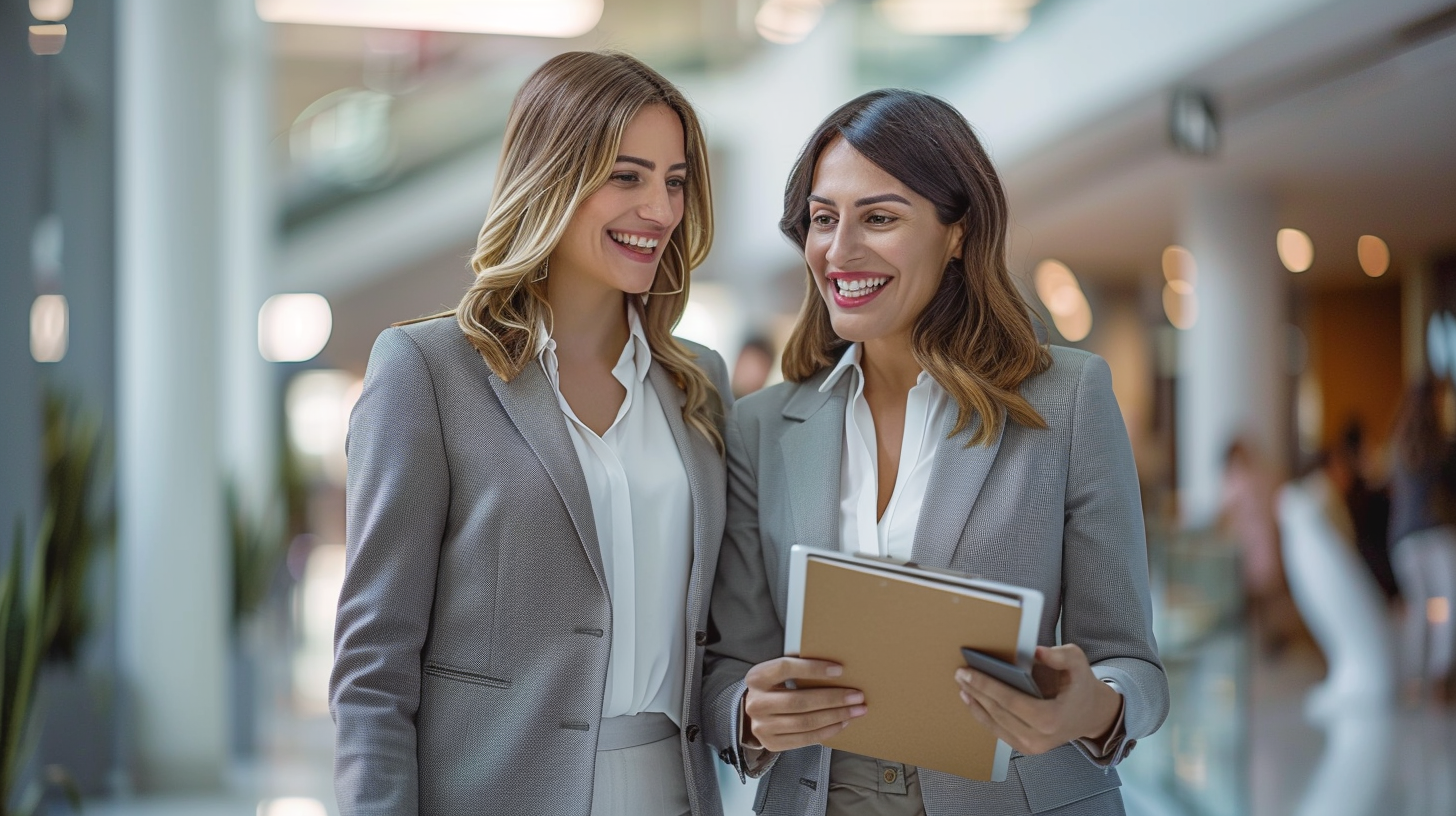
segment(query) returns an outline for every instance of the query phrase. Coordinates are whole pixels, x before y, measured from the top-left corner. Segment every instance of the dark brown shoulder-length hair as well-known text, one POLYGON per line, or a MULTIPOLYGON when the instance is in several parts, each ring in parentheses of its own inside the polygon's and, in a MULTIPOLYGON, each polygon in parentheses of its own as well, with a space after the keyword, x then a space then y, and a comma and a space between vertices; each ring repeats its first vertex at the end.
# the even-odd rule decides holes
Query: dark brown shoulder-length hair
MULTIPOLYGON (((1045 420, 1018 391, 1025 380, 1051 367, 1050 352, 1037 341, 1030 310, 1012 281, 1005 260, 1007 204, 998 175, 965 117, 943 100, 915 91, 887 89, 869 92, 840 107, 820 125, 801 152, 786 185, 781 231, 802 250, 810 224, 808 199, 818 158, 835 139, 842 139, 870 161, 931 202, 942 225, 964 225, 961 247, 945 270, 939 288, 913 328, 913 351, 918 362, 955 400, 960 411, 952 435, 962 432, 978 414, 983 420, 968 444, 990 444, 1006 416, 1024 426, 1046 428, 1045 420)), ((801 383, 835 362, 847 342, 834 332, 828 311, 809 272, 808 291, 782 361, 785 379, 801 383)))

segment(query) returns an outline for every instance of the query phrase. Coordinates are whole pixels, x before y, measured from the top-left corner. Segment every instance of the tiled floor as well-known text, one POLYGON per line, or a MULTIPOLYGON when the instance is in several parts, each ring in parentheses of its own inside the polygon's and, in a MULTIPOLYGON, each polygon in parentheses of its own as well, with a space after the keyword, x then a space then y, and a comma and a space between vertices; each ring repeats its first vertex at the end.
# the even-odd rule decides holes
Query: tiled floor
POLYGON ((1256 816, 1456 816, 1456 710, 1441 705, 1404 703, 1389 713, 1355 709, 1324 727, 1308 724, 1302 714, 1303 693, 1323 676, 1321 662, 1309 652, 1297 652, 1281 660, 1260 663, 1254 675, 1253 706, 1249 714, 1252 749, 1250 755, 1250 793, 1256 816))
MULTIPOLYGON (((1357 712, 1326 730, 1304 722, 1301 702, 1305 691, 1320 679, 1323 667, 1312 651, 1295 649, 1276 660, 1256 661, 1244 690, 1227 679, 1237 671, 1240 640, 1214 640, 1202 647, 1194 658, 1170 670, 1181 715, 1165 729, 1139 746, 1124 771, 1125 798, 1130 816, 1456 816, 1456 717, 1448 707, 1405 707, 1386 717, 1357 712)), ((278 710, 263 725, 264 752, 260 762, 235 769, 228 793, 209 797, 149 797, 88 803, 85 813, 103 816, 320 816, 336 814, 330 780, 332 731, 327 718, 289 716, 278 710)), ((748 816, 753 788, 725 778, 726 816, 748 816)))

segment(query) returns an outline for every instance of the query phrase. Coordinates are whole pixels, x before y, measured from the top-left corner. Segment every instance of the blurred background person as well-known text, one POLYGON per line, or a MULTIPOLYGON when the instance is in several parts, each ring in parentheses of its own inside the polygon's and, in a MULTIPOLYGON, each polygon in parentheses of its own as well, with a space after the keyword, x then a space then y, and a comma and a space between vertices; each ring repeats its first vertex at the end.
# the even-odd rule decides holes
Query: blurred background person
POLYGON ((1442 426, 1438 404, 1450 385, 1429 376, 1407 390, 1394 431, 1390 480, 1391 506, 1390 526, 1395 572, 1404 601, 1404 645, 1410 658, 1407 664, 1415 682, 1415 696, 1430 694, 1449 702, 1456 687, 1453 683, 1453 652, 1456 648, 1456 623, 1452 620, 1451 605, 1456 596, 1456 533, 1452 487, 1453 451, 1451 430, 1442 426))
POLYGON ((1298 613, 1294 607, 1285 581, 1275 509, 1275 497, 1279 482, 1246 439, 1238 438, 1229 445, 1225 458, 1220 524, 1240 545, 1240 568, 1248 613, 1261 647, 1267 651, 1278 654, 1298 629, 1298 613))
POLYGON ((732 374, 732 390, 735 398, 742 397, 761 389, 767 384, 777 361, 777 356, 771 341, 764 335, 754 335, 744 342, 735 361, 732 374))
POLYGON ((1394 601, 1398 589, 1391 561, 1389 528, 1391 507, 1389 493, 1384 489, 1373 485, 1369 475, 1370 464, 1362 422, 1353 418, 1345 425, 1337 445, 1329 452, 1327 469, 1342 495, 1350 520, 1355 547, 1387 600, 1394 601))

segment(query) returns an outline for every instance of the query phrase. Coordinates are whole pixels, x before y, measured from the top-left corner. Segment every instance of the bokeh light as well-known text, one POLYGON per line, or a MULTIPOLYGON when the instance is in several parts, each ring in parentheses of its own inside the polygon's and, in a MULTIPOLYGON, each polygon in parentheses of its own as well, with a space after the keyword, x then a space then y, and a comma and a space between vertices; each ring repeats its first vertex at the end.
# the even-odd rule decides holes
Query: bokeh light
POLYGON ((1161 261, 1164 277, 1168 282, 1181 281, 1192 287, 1196 286, 1197 280, 1197 269, 1194 257, 1190 251, 1180 245, 1170 245, 1163 250, 1161 261))
POLYGON ((1283 228, 1278 231, 1276 241, 1277 250, 1281 261, 1288 270, 1295 273, 1302 273, 1312 266, 1314 254, 1313 242, 1308 235, 1301 230, 1290 228, 1283 228))
POLYGON ((1382 239, 1373 235, 1362 235, 1357 241, 1357 254, 1361 268, 1370 277, 1380 277, 1388 270, 1390 262, 1390 255, 1388 246, 1382 239))
POLYGON ((260 802, 257 809, 257 816, 327 816, 327 809, 319 800, 305 797, 284 797, 260 802))
POLYGON ((302 362, 312 359, 325 347, 332 333, 332 313, 327 299, 317 294, 280 294, 269 298, 259 311, 258 345, 261 355, 270 362, 302 362))
POLYGON ((1090 306, 1074 274, 1067 265, 1054 259, 1046 259, 1039 264, 1034 273, 1034 283, 1038 296, 1047 308, 1058 331, 1068 342, 1079 342, 1087 337, 1092 327, 1092 316, 1090 306))
POLYGON ((440 31, 560 38, 581 37, 595 28, 602 15, 604 0, 412 0, 405 2, 390 0, 255 0, 258 16, 267 22, 377 28, 410 31, 440 31))
POLYGON ((1038 0, 878 0, 875 7, 894 29, 906 34, 935 36, 966 35, 989 35, 1008 37, 1023 31, 1030 22, 1030 10, 1038 0))
POLYGON ((1188 330, 1196 323, 1198 316, 1198 299, 1193 287, 1182 281, 1169 281, 1163 288, 1162 301, 1165 314, 1171 324, 1179 330, 1188 330))
POLYGON ((38 362, 48 363, 59 362, 65 357, 68 345, 69 325, 68 303, 64 296, 55 294, 39 295, 33 303, 30 313, 30 345, 32 358, 38 362))
POLYGON ((67 35, 67 27, 63 24, 30 25, 29 30, 28 44, 33 54, 44 56, 60 54, 64 47, 67 35))
POLYGON ((769 42, 782 45, 798 43, 807 37, 818 24, 824 14, 825 0, 768 0, 760 8, 755 17, 755 27, 760 36, 769 42))
POLYGON ((50 22, 59 22, 66 19, 73 10, 73 0, 29 0, 29 9, 35 19, 50 22))

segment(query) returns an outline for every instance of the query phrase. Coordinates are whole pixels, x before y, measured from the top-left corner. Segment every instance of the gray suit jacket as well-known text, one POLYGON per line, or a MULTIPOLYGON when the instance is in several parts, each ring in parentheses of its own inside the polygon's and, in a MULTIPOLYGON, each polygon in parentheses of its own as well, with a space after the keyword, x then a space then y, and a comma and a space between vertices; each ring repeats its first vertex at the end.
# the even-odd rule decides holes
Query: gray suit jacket
MULTIPOLYGON (((335 787, 344 816, 588 815, 611 637, 610 606, 587 486, 554 392, 539 365, 530 365, 508 384, 493 374, 450 317, 384 331, 374 347, 349 434, 347 569, 339 605, 330 701, 336 727, 335 787)), ((695 816, 719 816, 721 809, 711 754, 702 737, 699 689, 706 614, 724 522, 725 463, 709 441, 682 421, 684 396, 659 364, 649 372, 687 471, 692 505, 694 557, 687 597, 686 676, 681 745, 695 816)), ((724 363, 715 352, 688 344, 723 395, 729 395, 724 363)))
MULTIPOLYGON (((1080 645, 1101 677, 1115 679, 1125 695, 1126 733, 1134 739, 1155 731, 1167 713, 1168 689, 1152 635, 1144 529, 1135 467, 1105 361, 1082 351, 1053 347, 1053 367, 1023 384, 1022 393, 1050 425, 1042 431, 1006 422, 991 446, 964 447, 976 424, 939 447, 913 542, 913 560, 928 567, 949 568, 1040 590, 1046 601, 1038 642, 1054 646, 1060 624, 1062 641, 1080 645)), ((729 424, 729 511, 712 604, 704 694, 708 707, 708 737, 724 761, 735 762, 744 673, 753 665, 782 655, 789 549, 794 544, 838 548, 841 441, 851 378, 843 378, 830 393, 818 392, 828 369, 803 384, 783 384, 740 401, 729 424)), ((975 782, 928 770, 920 772, 927 815, 1042 813, 1120 785, 1116 772, 1096 766, 1070 743, 1040 756, 1014 755, 1005 783, 975 782)), ((830 751, 813 746, 780 754, 759 787, 758 810, 770 814, 824 814, 830 751)))

